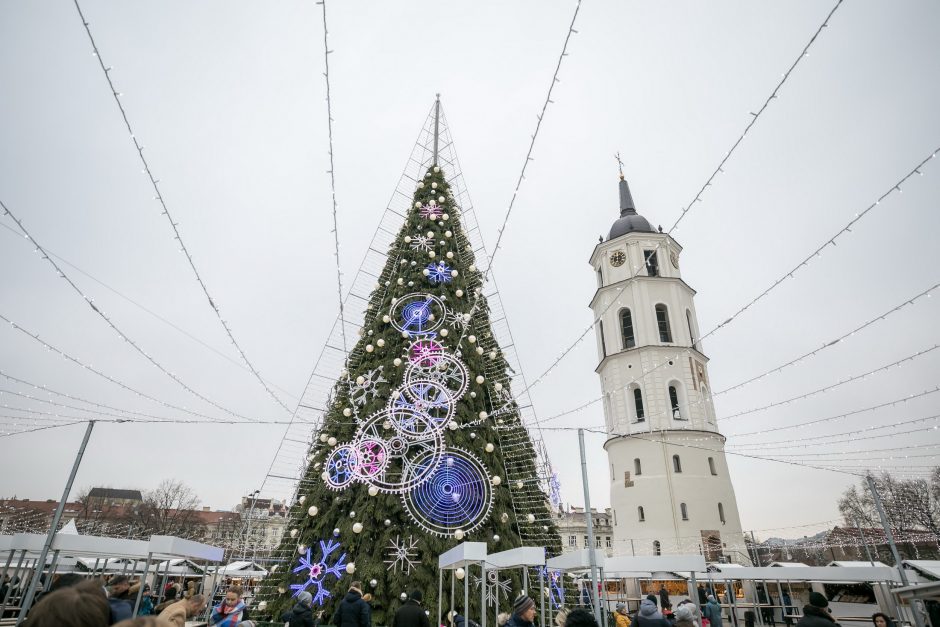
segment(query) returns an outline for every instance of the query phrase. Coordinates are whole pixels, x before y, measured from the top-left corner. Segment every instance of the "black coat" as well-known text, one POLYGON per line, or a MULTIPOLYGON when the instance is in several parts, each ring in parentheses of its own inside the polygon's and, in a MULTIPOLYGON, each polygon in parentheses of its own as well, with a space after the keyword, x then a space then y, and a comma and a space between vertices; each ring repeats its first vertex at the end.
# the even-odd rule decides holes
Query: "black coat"
POLYGON ((332 623, 335 627, 371 627, 371 612, 367 603, 363 601, 361 593, 355 590, 350 590, 338 606, 333 616, 332 623))
POLYGON ((821 608, 811 605, 805 605, 803 609, 804 615, 796 624, 797 627, 840 627, 826 609, 821 608))
POLYGON ((281 617, 282 621, 289 624, 289 627, 315 627, 316 623, 314 619, 312 609, 298 602, 292 609, 284 613, 281 617))
POLYGON ((402 607, 398 609, 394 616, 391 627, 430 627, 430 621, 422 605, 413 600, 409 599, 402 607))

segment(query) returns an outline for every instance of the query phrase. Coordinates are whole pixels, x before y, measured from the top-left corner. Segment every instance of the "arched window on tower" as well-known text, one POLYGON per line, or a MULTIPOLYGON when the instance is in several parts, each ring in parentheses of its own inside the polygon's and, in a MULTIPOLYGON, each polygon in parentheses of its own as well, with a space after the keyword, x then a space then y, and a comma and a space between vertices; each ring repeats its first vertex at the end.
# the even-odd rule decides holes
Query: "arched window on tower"
POLYGON ((661 545, 660 541, 657 540, 653 542, 653 547, 654 555, 656 556, 660 556, 661 554, 661 545))
POLYGON ((634 475, 639 477, 642 473, 641 462, 639 458, 635 458, 634 461, 634 466, 635 470, 634 475))
POLYGON ((673 458, 673 465, 675 473, 680 473, 682 472, 680 456, 678 454, 674 454, 672 460, 673 458))
POLYGON ((601 342, 602 358, 607 356, 606 344, 604 330, 603 321, 598 321, 600 338, 601 342))
POLYGON ((625 308, 620 311, 620 319, 622 338, 622 343, 623 349, 628 349, 636 346, 635 337, 632 318, 632 314, 630 310, 625 308))
POLYGON ((708 464, 709 470, 711 475, 716 476, 717 472, 715 462, 713 457, 708 457, 708 464))
POLYGON ((666 305, 662 304, 657 304, 655 308, 658 329, 661 343, 672 343, 672 337, 668 314, 668 309, 666 305))
POLYGON ((637 510, 638 514, 638 521, 641 522, 645 522, 645 512, 643 506, 638 506, 637 510))
POLYGON ((680 509, 681 517, 683 521, 687 521, 689 520, 688 516, 688 512, 686 503, 680 503, 680 509))
POLYGON ((723 504, 719 502, 718 505, 718 512, 720 521, 723 525, 726 522, 723 504))
POLYGON ((670 385, 668 388, 669 400, 673 419, 682 420, 683 418, 681 414, 679 400, 678 391, 674 385, 670 385))
POLYGON ((640 387, 634 387, 633 392, 634 403, 636 414, 636 422, 643 422, 645 419, 645 415, 642 394, 640 387))
POLYGON ((686 313, 687 322, 691 346, 697 350, 698 348, 696 338, 693 329, 692 316, 691 311, 687 308, 686 313))

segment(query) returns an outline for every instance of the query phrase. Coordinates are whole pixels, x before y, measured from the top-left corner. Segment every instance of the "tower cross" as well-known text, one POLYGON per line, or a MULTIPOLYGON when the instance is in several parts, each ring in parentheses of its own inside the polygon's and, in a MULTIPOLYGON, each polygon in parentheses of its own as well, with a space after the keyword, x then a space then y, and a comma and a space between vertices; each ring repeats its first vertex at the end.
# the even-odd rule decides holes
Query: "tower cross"
POLYGON ((623 163, 620 156, 619 151, 615 154, 615 158, 618 164, 619 174, 619 175, 622 181, 624 178, 623 167, 623 163))

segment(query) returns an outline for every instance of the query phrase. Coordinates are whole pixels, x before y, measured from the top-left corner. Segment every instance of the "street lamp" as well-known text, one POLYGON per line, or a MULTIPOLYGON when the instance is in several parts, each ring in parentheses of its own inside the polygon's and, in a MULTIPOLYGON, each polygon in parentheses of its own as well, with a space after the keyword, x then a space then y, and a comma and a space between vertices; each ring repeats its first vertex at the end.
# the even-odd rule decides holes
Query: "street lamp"
POLYGON ((255 506, 260 489, 258 489, 249 494, 252 498, 252 503, 249 512, 246 527, 245 540, 243 546, 243 550, 242 559, 245 560, 247 556, 247 549, 250 536, 251 522, 255 506))

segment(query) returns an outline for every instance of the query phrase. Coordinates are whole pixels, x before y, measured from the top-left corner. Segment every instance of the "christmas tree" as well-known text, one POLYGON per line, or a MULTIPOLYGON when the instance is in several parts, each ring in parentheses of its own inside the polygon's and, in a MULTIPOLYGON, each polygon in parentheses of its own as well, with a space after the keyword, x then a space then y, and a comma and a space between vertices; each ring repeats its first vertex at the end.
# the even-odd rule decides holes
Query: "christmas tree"
MULTIPOLYGON (((373 594, 373 623, 387 624, 405 592, 422 589, 428 609, 437 607, 437 556, 463 541, 485 542, 490 553, 527 545, 545 546, 551 556, 562 548, 538 471, 536 453, 511 391, 509 365, 494 337, 483 282, 452 191, 435 149, 422 178, 416 182, 410 211, 389 250, 382 278, 370 296, 361 333, 335 386, 307 459, 308 463, 279 553, 284 559, 265 582, 266 612, 276 617, 294 604, 296 595, 305 590, 330 614, 353 580, 363 581, 363 592, 373 594)), ((514 574, 492 581, 491 602, 508 606, 512 592, 522 589, 514 574)))

